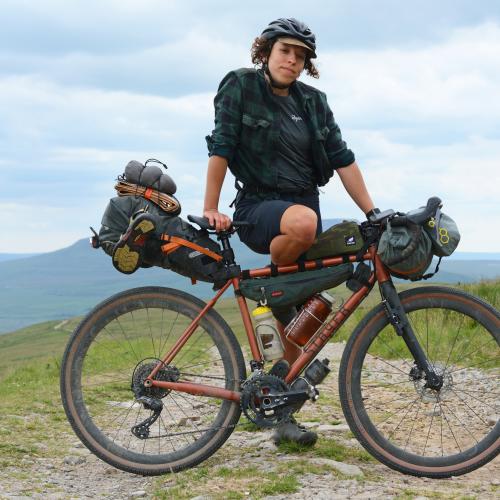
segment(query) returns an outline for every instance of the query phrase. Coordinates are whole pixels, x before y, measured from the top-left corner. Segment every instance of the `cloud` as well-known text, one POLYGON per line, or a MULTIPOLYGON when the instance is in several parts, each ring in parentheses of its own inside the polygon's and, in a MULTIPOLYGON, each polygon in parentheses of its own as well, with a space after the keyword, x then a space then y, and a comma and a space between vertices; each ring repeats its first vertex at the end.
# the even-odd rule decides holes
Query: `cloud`
MULTIPOLYGON (((0 251, 32 251, 31 242, 19 236, 28 225, 39 249, 48 250, 67 245, 86 234, 88 225, 97 223, 108 198, 112 196, 114 180, 129 160, 157 157, 169 164, 169 173, 175 178, 184 213, 201 213, 207 156, 204 137, 213 127, 212 101, 217 85, 227 70, 248 64, 248 42, 262 24, 262 15, 248 15, 248 24, 228 11, 218 12, 228 31, 198 15, 187 23, 186 8, 174 3, 184 27, 180 36, 152 36, 149 40, 134 33, 122 49, 111 44, 102 51, 86 39, 89 19, 80 20, 73 10, 69 18, 51 11, 50 23, 57 23, 60 37, 65 23, 85 40, 60 50, 46 46, 34 51, 33 43, 14 50, 7 44, 0 55, 0 106, 3 115, 0 124, 0 202, 7 214, 17 214, 8 232, 14 237, 0 242, 0 251)), ((356 44, 355 48, 334 44, 328 30, 323 29, 320 59, 321 80, 304 79, 326 92, 349 146, 353 149, 362 168, 370 190, 380 208, 413 209, 435 193, 445 200, 445 210, 459 222, 464 236, 462 249, 492 251, 498 248, 498 236, 478 237, 498 221, 500 137, 500 68, 497 61, 500 50, 500 23, 493 21, 446 31, 447 35, 417 43, 382 45, 356 44)), ((324 217, 361 216, 335 178, 322 197, 324 217)), ((139 26, 147 17, 147 11, 128 1, 117 20, 110 20, 110 32, 116 34, 121 21, 129 28, 135 15, 139 26)), ((221 209, 227 212, 234 195, 233 180, 228 176, 221 197, 221 209)), ((116 8, 106 2, 103 13, 116 8)), ((275 5, 267 17, 277 17, 275 5)), ((105 36, 101 27, 97 38, 105 36)), ((332 8, 341 9, 336 1, 332 8)))

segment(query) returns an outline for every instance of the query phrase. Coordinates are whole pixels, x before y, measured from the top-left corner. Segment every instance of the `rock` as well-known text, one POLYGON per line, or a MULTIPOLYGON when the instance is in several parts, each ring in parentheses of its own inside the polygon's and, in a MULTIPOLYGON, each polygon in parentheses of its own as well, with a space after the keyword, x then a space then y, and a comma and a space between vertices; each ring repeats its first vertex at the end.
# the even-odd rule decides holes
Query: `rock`
POLYGON ((73 466, 81 464, 85 462, 86 461, 85 457, 81 456, 66 456, 63 460, 64 464, 73 466))
POLYGON ((350 429, 348 425, 344 424, 335 425, 327 424, 323 424, 318 426, 317 430, 320 432, 348 432, 350 429))
POLYGON ((363 472, 358 466, 337 461, 329 459, 321 458, 314 458, 310 460, 311 463, 319 465, 325 465, 331 467, 336 470, 342 474, 349 476, 363 476, 363 472))
POLYGON ((318 427, 320 424, 317 422, 302 422, 301 425, 306 428, 308 429, 318 427))
POLYGON ((488 425, 493 426, 495 426, 497 422, 499 417, 495 415, 493 415, 488 417, 487 416, 487 421, 488 425))
POLYGON ((138 490, 133 492, 132 492, 127 496, 130 498, 138 498, 145 497, 146 495, 146 491, 142 490, 138 490))

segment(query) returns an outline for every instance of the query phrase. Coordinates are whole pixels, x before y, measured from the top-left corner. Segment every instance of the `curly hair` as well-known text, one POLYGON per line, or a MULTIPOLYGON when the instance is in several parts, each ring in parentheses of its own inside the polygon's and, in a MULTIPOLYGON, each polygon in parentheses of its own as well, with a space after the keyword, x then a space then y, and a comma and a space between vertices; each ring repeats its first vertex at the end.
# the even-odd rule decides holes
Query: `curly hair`
MULTIPOLYGON (((269 40, 262 37, 256 37, 251 48, 251 60, 254 65, 261 66, 265 63, 270 54, 276 39, 269 40)), ((306 57, 304 67, 305 70, 308 75, 314 78, 319 78, 319 72, 311 59, 308 51, 306 51, 306 57)))

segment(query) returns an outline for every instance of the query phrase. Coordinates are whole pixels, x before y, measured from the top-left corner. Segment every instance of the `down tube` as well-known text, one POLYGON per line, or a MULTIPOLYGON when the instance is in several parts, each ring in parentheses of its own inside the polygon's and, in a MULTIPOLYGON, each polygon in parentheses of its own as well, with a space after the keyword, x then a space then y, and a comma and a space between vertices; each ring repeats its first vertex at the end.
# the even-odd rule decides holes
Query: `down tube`
POLYGON ((370 292, 375 282, 375 273, 372 272, 368 281, 368 285, 363 287, 352 295, 335 314, 331 320, 321 329, 314 335, 311 341, 304 350, 304 351, 292 365, 290 371, 284 380, 290 384, 312 360, 321 350, 324 346, 354 311, 370 292))

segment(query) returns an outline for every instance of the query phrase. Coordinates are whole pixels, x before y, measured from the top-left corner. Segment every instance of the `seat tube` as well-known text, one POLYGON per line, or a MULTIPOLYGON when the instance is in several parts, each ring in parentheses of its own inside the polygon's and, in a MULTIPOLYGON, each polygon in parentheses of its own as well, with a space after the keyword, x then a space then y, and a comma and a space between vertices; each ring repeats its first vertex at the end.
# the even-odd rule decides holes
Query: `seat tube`
POLYGON ((247 336, 252 355, 254 361, 262 362, 263 358, 258 345, 250 314, 248 308, 245 298, 240 291, 239 282, 239 278, 233 278, 232 282, 235 291, 235 295, 237 300, 241 315, 244 326, 247 336))

